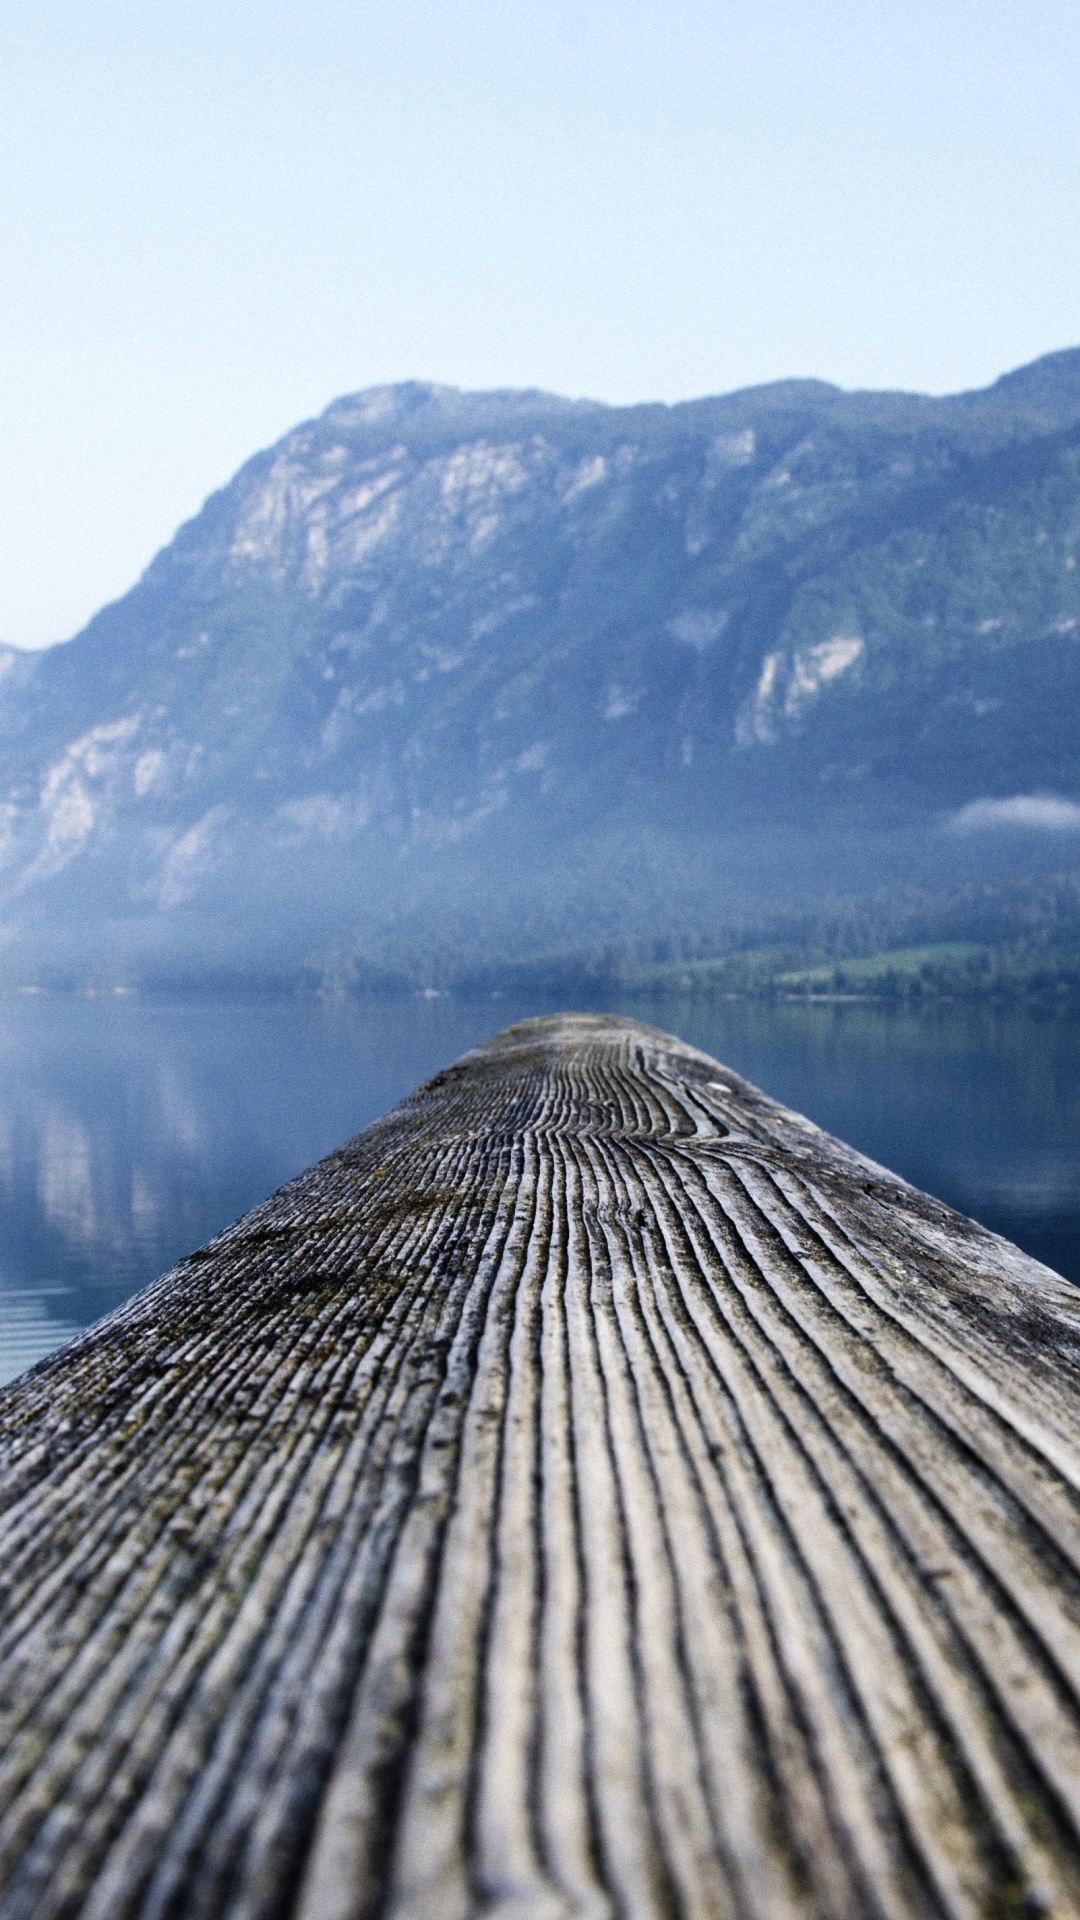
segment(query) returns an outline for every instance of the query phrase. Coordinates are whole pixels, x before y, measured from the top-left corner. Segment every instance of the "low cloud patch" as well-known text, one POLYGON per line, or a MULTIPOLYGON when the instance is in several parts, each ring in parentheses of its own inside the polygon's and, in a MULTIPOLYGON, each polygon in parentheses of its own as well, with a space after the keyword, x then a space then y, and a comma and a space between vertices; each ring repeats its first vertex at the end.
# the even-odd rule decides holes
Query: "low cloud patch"
POLYGON ((674 639, 699 651, 704 651, 710 644, 721 636, 729 622, 730 616, 726 609, 693 608, 682 611, 666 622, 666 631, 674 639))
POLYGON ((1080 832, 1080 804, 1058 796, 1033 794, 1015 796, 998 800, 984 798, 971 801, 950 818, 949 827, 953 832, 972 833, 1017 829, 1051 833, 1080 832))

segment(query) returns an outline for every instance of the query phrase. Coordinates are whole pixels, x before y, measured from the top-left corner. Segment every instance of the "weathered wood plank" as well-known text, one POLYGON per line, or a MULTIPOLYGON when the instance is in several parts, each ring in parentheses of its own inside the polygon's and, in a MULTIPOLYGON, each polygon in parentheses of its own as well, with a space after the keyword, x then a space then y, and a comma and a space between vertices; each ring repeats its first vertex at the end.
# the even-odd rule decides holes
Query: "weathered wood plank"
POLYGON ((573 1016, 512 1029, 462 1061, 0 1397, 0 1915, 3 1920, 319 1920, 709 1916, 734 1920, 1080 1915, 1080 1299, 1062 1280, 766 1099, 704 1056, 633 1022, 573 1016))

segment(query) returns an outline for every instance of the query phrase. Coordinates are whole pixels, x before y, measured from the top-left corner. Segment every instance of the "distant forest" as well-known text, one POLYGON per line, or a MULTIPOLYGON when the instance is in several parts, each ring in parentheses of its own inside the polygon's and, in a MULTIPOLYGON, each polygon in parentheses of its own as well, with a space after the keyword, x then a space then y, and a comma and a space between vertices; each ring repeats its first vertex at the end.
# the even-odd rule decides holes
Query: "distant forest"
POLYGON ((946 898, 912 888, 866 900, 838 901, 813 912, 750 922, 720 938, 694 936, 608 943, 587 956, 554 954, 539 962, 484 969, 447 969, 443 981, 466 991, 532 984, 538 991, 587 997, 614 991, 642 996, 791 998, 846 997, 913 1003, 937 998, 1052 1004, 1080 1002, 1080 876, 1070 873, 1042 880, 967 887, 946 898))

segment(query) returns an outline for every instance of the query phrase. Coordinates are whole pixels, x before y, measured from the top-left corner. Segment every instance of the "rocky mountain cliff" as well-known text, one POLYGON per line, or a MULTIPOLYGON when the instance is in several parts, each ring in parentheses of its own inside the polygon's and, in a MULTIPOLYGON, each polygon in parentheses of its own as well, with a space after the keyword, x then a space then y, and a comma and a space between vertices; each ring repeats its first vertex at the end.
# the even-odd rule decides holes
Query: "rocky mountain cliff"
POLYGON ((671 407, 614 408, 531 393, 468 394, 414 383, 345 397, 249 462, 153 562, 137 585, 74 639, 37 656, 0 654, 0 966, 10 979, 363 978, 403 969, 418 980, 486 963, 690 932, 705 940, 744 918, 911 881, 948 891, 970 875, 1073 863, 1080 812, 1080 350, 1052 355, 980 392, 948 398, 852 393, 801 380, 671 407))

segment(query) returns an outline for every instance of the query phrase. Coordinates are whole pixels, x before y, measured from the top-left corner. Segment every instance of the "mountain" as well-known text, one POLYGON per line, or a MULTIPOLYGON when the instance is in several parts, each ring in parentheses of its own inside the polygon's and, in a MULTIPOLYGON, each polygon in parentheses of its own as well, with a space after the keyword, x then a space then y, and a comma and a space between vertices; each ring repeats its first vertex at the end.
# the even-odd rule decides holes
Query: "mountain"
POLYGON ((0 653, 0 973, 11 981, 432 977, 611 943, 720 940, 738 924, 908 887, 946 901, 965 885, 1076 866, 1080 817, 1080 349, 1054 354, 979 391, 946 398, 842 391, 817 381, 790 381, 679 405, 619 408, 526 392, 469 393, 413 383, 347 396, 248 462, 154 560, 138 584, 73 639, 36 656, 0 653))

